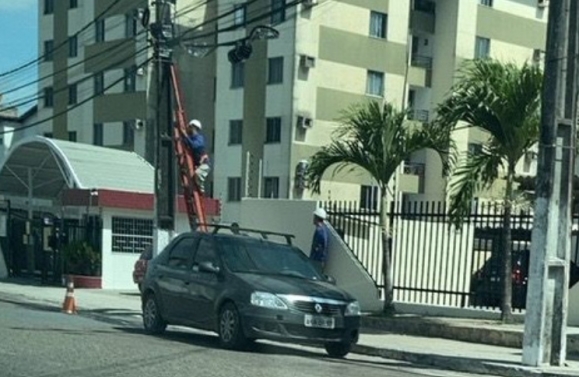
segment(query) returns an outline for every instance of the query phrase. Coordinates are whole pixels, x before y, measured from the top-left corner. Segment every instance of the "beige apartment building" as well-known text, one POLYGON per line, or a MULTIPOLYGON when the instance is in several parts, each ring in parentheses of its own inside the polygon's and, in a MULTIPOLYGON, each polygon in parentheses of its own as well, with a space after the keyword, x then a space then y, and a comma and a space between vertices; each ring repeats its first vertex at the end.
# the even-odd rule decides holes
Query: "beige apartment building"
MULTIPOLYGON (((155 97, 148 94, 153 63, 144 64, 153 54, 143 20, 153 22, 155 17, 154 6, 147 0, 39 0, 39 53, 45 57, 39 62, 39 97, 37 120, 50 119, 40 125, 15 134, 16 140, 34 133, 55 138, 135 151, 152 162, 153 156, 151 119, 153 115, 155 97)), ((174 46, 174 58, 178 63, 182 81, 186 109, 206 121, 208 138, 212 138, 213 113, 213 87, 215 60, 212 55, 199 59, 188 53, 186 44, 180 43, 174 46), (206 93, 200 97, 197 93, 206 93)), ((167 1, 175 21, 175 35, 180 35, 196 25, 198 30, 188 33, 193 36, 207 31, 208 26, 198 25, 206 17, 213 17, 215 6, 200 6, 197 0, 180 0, 174 5, 167 1)), ((212 40, 213 36, 202 41, 212 40)))
MULTIPOLYGON (((174 56, 180 70, 188 116, 203 121, 213 162, 213 196, 222 200, 224 219, 238 219, 240 198, 249 197, 360 200, 367 206, 375 206, 377 191, 370 177, 362 172, 344 172, 323 181, 321 195, 315 196, 299 183, 298 172, 319 148, 330 141, 340 111, 355 103, 370 99, 390 101, 400 107, 405 103, 411 108, 413 121, 428 121, 434 117, 433 110, 445 95, 455 79, 456 69, 464 59, 489 56, 507 61, 540 60, 546 41, 547 1, 533 0, 306 0, 300 3, 288 0, 221 0, 217 1, 177 0, 174 10, 177 36, 188 31, 188 38, 176 42, 174 56), (256 26, 274 26, 280 38, 254 41, 252 56, 243 63, 232 64, 227 57, 232 43, 250 35, 256 26)), ((15 134, 15 140, 30 134, 39 134, 86 143, 132 150, 151 159, 151 145, 146 144, 152 97, 147 92, 151 76, 151 63, 136 69, 152 55, 141 23, 145 10, 154 6, 145 0, 41 0, 39 4, 39 51, 46 55, 39 65, 40 99, 34 121, 55 117, 42 125, 15 134), (76 37, 73 36, 108 8, 106 14, 76 37)), ((433 153, 421 152, 403 165, 391 186, 398 198, 437 200, 444 199, 445 182, 441 176, 441 165, 433 153)), ((456 132, 455 136, 460 149, 474 148, 486 137, 482 132, 473 129, 456 132)), ((533 159, 521 161, 521 173, 534 173, 533 159)))
MULTIPOLYGON (((399 106, 406 102, 415 121, 429 121, 434 116, 433 110, 445 95, 455 79, 456 69, 464 59, 489 56, 507 61, 538 61, 545 46, 547 13, 546 2, 533 0, 309 0, 271 15, 268 19, 252 22, 252 17, 265 7, 282 7, 283 0, 261 0, 244 7, 243 2, 220 1, 219 13, 236 8, 237 22, 246 28, 219 35, 219 43, 235 40, 246 35, 259 23, 274 26, 280 33, 279 38, 254 43, 253 54, 245 63, 233 65, 229 62, 226 49, 217 51, 217 81, 215 159, 215 195, 224 201, 224 217, 238 218, 239 199, 245 196, 280 198, 313 198, 312 193, 296 184, 296 171, 301 161, 306 161, 323 145, 329 142, 341 110, 356 102, 373 99, 390 101, 399 106)), ((441 176, 441 165, 434 153, 422 151, 401 167, 392 188, 399 196, 414 200, 440 200, 444 198, 445 183, 441 176)), ((323 183, 319 199, 360 200, 367 206, 374 205, 377 192, 369 176, 361 172, 349 172, 330 177, 323 183)), ((486 137, 480 130, 456 131, 455 137, 461 150, 473 148, 486 137)), ((522 173, 533 173, 534 161, 525 161, 520 163, 522 173)))

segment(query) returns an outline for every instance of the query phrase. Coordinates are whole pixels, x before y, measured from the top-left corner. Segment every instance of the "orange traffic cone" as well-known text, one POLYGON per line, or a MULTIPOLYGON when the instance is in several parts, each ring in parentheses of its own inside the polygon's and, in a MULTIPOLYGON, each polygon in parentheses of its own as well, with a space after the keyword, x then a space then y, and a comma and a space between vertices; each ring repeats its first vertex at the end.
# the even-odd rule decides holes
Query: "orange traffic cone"
POLYGON ((74 284, 71 276, 67 276, 67 288, 64 303, 63 301, 63 306, 62 311, 67 314, 76 314, 77 312, 76 304, 74 296, 74 284))

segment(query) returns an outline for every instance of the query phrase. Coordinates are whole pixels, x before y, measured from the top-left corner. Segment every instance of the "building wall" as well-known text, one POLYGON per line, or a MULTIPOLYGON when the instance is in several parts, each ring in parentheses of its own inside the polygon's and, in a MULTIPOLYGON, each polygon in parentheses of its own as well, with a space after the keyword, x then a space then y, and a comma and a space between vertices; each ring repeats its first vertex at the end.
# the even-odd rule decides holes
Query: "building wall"
MULTIPOLYGON (((147 211, 126 210, 110 209, 102 209, 101 214, 103 223, 102 238, 102 289, 118 289, 122 290, 129 289, 136 289, 136 285, 133 283, 132 276, 134 265, 139 257, 139 253, 112 252, 112 217, 121 217, 135 219, 142 219, 153 220, 153 211, 147 211)), ((184 214, 179 214, 176 219, 175 226, 175 236, 181 233, 189 230, 187 218, 184 214)))

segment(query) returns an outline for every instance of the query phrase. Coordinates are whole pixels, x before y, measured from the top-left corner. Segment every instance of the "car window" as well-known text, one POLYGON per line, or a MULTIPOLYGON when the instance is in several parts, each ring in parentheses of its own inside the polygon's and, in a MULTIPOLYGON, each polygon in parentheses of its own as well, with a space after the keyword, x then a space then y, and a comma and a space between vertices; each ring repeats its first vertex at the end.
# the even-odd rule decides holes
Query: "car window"
POLYGON ((190 237, 186 237, 177 242, 175 246, 170 250, 167 262, 167 265, 172 268, 185 269, 187 268, 192 255, 194 251, 195 239, 190 237))
POLYGON ((195 253, 194 265, 198 265, 204 262, 210 262, 217 266, 217 256, 211 239, 207 237, 203 237, 200 241, 196 254, 195 253))
POLYGON ((285 275, 310 279, 321 279, 320 275, 309 261, 307 257, 297 248, 272 242, 263 242, 259 240, 252 239, 242 240, 238 238, 231 238, 227 239, 222 239, 219 245, 224 262, 231 271, 236 272, 246 272, 285 275))

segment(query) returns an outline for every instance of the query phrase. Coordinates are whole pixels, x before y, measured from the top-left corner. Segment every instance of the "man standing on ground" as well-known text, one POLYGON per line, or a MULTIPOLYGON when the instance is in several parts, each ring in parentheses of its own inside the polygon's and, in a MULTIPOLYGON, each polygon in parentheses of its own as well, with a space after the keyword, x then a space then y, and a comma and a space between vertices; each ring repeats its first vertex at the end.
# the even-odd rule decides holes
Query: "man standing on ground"
POLYGON ((313 212, 314 217, 313 222, 315 226, 315 231, 313 236, 312 245, 310 253, 310 258, 317 266, 320 272, 323 273, 328 257, 329 232, 325 222, 327 216, 326 211, 322 208, 318 208, 313 212))
POLYGON ((187 136, 185 140, 190 149, 192 150, 195 167, 195 175, 196 183, 201 193, 205 194, 205 181, 210 171, 209 161, 209 157, 206 152, 205 141, 204 137, 201 133, 202 125, 200 121, 195 119, 190 122, 187 131, 187 136))

